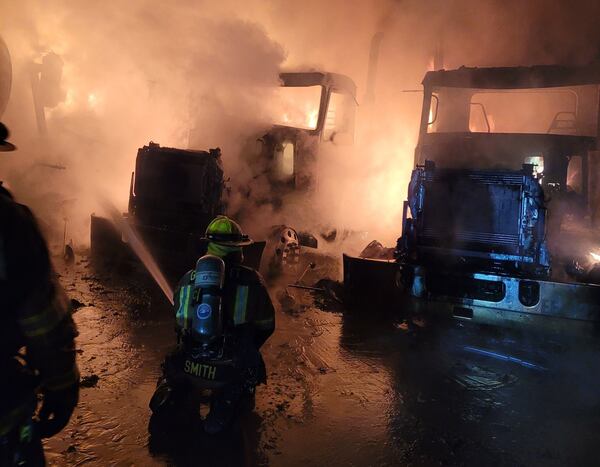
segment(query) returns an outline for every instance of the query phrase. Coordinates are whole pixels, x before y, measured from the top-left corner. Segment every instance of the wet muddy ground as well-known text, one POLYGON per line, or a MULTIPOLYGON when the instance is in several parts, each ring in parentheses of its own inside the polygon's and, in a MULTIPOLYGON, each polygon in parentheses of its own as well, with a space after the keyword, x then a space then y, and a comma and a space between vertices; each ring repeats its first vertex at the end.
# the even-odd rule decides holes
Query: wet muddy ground
POLYGON ((80 403, 68 427, 45 444, 49 465, 129 466, 174 465, 373 466, 388 465, 597 465, 597 447, 600 440, 600 352, 592 345, 574 347, 569 343, 496 332, 460 325, 406 328, 400 316, 365 307, 350 313, 337 306, 315 306, 312 293, 293 289, 297 304, 290 309, 278 307, 276 332, 263 348, 270 381, 258 389, 256 411, 243 415, 228 432, 214 438, 203 434, 193 413, 167 432, 149 432, 149 402, 159 374, 162 358, 174 344, 173 317, 169 305, 148 280, 95 274, 84 254, 71 267, 59 266, 61 280, 76 305, 75 317, 80 333, 77 344, 83 380, 80 403))

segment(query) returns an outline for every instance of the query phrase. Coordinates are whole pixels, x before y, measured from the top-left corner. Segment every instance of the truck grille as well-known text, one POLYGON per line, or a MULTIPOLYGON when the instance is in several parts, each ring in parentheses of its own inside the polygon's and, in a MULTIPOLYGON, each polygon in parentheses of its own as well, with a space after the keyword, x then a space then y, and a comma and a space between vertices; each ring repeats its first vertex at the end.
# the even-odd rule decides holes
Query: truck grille
MULTIPOLYGON (((476 244, 474 243, 482 244, 502 246, 512 249, 518 248, 519 240, 519 236, 515 234, 507 234, 486 232, 455 231, 451 239, 459 243, 476 244)), ((423 236, 424 238, 434 242, 439 241, 443 241, 448 238, 448 235, 430 228, 430 229, 423 229, 423 236)))
POLYGON ((424 184, 425 192, 422 216, 421 245, 447 249, 475 250, 481 252, 494 252, 519 255, 521 206, 523 175, 470 172, 463 174, 452 172, 437 171, 427 176, 424 184))

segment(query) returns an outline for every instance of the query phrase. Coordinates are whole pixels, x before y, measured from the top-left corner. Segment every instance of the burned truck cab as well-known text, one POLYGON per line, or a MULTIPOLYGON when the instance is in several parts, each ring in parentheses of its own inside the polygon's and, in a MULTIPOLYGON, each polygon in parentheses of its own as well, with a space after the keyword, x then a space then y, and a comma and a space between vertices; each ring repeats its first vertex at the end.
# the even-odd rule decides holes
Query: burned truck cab
POLYGON ((314 185, 316 178, 314 166, 321 144, 336 143, 348 144, 353 141, 356 106, 356 87, 353 81, 347 76, 335 73, 315 72, 289 72, 280 74, 281 86, 276 90, 274 115, 273 116, 274 125, 270 131, 259 140, 261 144, 260 156, 268 161, 267 170, 270 181, 273 187, 273 197, 281 196, 292 190, 306 190, 314 185))
POLYGON ((534 325, 553 329, 600 322, 600 287, 592 284, 593 256, 600 247, 600 236, 594 225, 598 203, 598 108, 600 67, 535 66, 512 68, 461 68, 457 70, 428 72, 424 80, 424 98, 415 162, 403 215, 403 232, 398 242, 397 256, 407 294, 418 311, 497 325, 534 325))
MULTIPOLYGON (((307 227, 297 224, 297 217, 293 207, 299 198, 304 206, 312 206, 308 200, 318 184, 317 165, 319 156, 327 145, 347 145, 353 143, 356 108, 356 86, 350 78, 342 74, 323 72, 287 72, 280 74, 281 86, 274 91, 271 113, 273 125, 267 133, 258 139, 258 148, 251 157, 250 166, 255 170, 254 179, 265 179, 268 187, 258 199, 254 197, 253 201, 259 205, 268 205, 273 207, 280 224, 272 226, 267 235, 268 240, 265 252, 267 273, 277 275, 285 271, 294 272, 300 260, 302 247, 318 248, 318 239, 314 233, 302 231, 307 227)), ((242 212, 248 207, 243 205, 242 212)))
MULTIPOLYGON (((133 254, 118 224, 125 222, 141 239, 170 280, 179 278, 207 248, 202 238, 206 227, 216 215, 227 213, 237 219, 243 218, 244 213, 255 212, 245 203, 240 203, 239 212, 231 212, 226 200, 230 190, 223 172, 220 149, 202 151, 163 147, 152 142, 138 150, 135 171, 132 175, 129 197, 128 211, 115 220, 95 215, 91 215, 91 253, 95 263, 112 265, 132 262, 133 254)), ((315 182, 314 162, 322 144, 351 141, 354 129, 356 87, 349 77, 333 73, 309 72, 280 74, 281 85, 273 90, 275 95, 271 106, 274 126, 258 139, 259 147, 257 151, 249 151, 249 168, 255 170, 252 179, 266 177, 264 198, 253 194, 249 198, 258 203, 267 203, 281 210, 286 209, 285 196, 294 193, 308 192, 315 182)), ((273 226, 273 234, 269 242, 259 241, 244 248, 245 264, 255 268, 260 267, 264 247, 268 245, 267 255, 278 259, 279 264, 290 253, 297 253, 301 245, 317 247, 314 237, 297 233, 294 226, 273 226)))

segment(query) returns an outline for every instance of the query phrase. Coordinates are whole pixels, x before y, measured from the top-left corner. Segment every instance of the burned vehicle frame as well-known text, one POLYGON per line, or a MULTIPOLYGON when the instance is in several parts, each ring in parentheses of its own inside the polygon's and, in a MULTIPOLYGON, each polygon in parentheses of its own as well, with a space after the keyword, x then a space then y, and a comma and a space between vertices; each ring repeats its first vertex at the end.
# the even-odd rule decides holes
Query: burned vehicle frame
MULTIPOLYGON (((275 215, 281 214, 286 223, 273 225, 268 236, 265 254, 267 272, 277 274, 287 271, 296 273, 302 247, 317 249, 319 244, 318 233, 307 231, 305 226, 296 224, 293 211, 290 207, 290 199, 299 196, 306 201, 318 184, 316 165, 322 146, 328 144, 345 145, 353 143, 356 108, 356 86, 352 79, 342 74, 315 71, 311 72, 286 72, 280 74, 281 92, 300 93, 312 89, 318 92, 312 96, 312 114, 309 121, 297 121, 281 119, 274 124, 267 134, 258 139, 260 146, 249 158, 255 173, 254 178, 266 177, 269 187, 268 193, 253 201, 258 204, 267 204, 273 207, 275 215)), ((322 234, 321 238, 328 240, 336 234, 333 227, 333 233, 322 234)), ((240 209, 242 218, 249 205, 243 204, 240 209)), ((301 95, 296 104, 306 98, 301 95)))
MULTIPOLYGON (((118 220, 91 214, 91 256, 96 266, 113 268, 137 262, 134 252, 128 244, 131 240, 125 233, 130 229, 123 229, 123 222, 141 239, 169 280, 173 283, 200 256, 205 253, 207 245, 203 238, 205 229, 214 217, 225 212, 223 193, 225 185, 220 150, 199 151, 162 147, 158 144, 151 142, 137 151, 135 170, 131 176, 128 209, 118 220)), ((244 250, 246 263, 257 268, 266 242, 257 242, 244 250)))
MULTIPOLYGON (((173 280, 183 274, 207 248, 202 238, 207 225, 216 215, 226 213, 240 218, 249 205, 241 202, 240 212, 229 212, 227 201, 228 188, 218 148, 204 151, 169 148, 151 142, 138 150, 135 169, 132 175, 127 212, 121 218, 139 235, 168 277, 173 280)), ((258 199, 258 203, 270 203, 282 210, 286 209, 285 196, 293 192, 308 192, 315 182, 314 163, 321 143, 335 140, 342 133, 353 136, 356 86, 350 78, 340 74, 319 72, 280 73, 281 89, 314 87, 318 92, 314 124, 295 126, 290 122, 277 123, 257 141, 261 142, 259 151, 247 154, 251 166, 267 177, 269 188, 266 199, 258 199), (336 106, 334 100, 344 99, 343 105, 336 106), (331 109, 345 109, 337 115, 331 109)), ((296 232, 298 226, 278 225, 272 227, 272 235, 265 241, 259 241, 244 249, 245 263, 258 269, 267 244, 266 256, 278 265, 297 262, 301 246, 318 247, 315 236, 296 232)), ((116 221, 93 214, 91 218, 91 252, 96 264, 112 266, 116 263, 130 263, 135 258, 116 221)))
MULTIPOLYGON (((592 284, 599 268, 589 257, 598 246, 594 226, 598 204, 598 107, 600 66, 583 67, 543 66, 504 68, 465 68, 428 72, 423 82, 424 95, 415 160, 402 220, 403 229, 396 251, 396 291, 403 289, 409 310, 496 325, 533 325, 561 331, 566 328, 595 327, 600 320, 600 286, 592 284)), ((351 290, 361 277, 371 260, 346 256, 344 260, 345 282, 351 290)))

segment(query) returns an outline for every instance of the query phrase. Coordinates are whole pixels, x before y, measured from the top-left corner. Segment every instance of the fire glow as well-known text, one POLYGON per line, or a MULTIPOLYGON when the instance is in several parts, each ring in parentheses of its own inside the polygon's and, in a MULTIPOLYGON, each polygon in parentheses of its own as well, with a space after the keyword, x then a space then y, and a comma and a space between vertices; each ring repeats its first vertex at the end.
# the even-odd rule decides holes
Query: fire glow
POLYGON ((281 125, 295 127, 312 130, 316 129, 318 122, 321 100, 321 96, 322 90, 320 86, 308 86, 304 87, 284 87, 276 88, 273 93, 273 113, 274 117, 273 122, 281 125))

